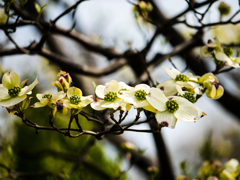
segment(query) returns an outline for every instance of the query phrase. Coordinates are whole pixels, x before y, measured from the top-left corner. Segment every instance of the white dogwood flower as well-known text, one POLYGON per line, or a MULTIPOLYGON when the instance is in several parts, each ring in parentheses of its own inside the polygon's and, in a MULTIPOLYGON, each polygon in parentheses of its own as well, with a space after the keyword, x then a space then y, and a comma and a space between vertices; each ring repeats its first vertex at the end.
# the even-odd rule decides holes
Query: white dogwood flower
POLYGON ((198 120, 204 114, 198 107, 187 100, 185 98, 176 96, 172 96, 167 98, 160 89, 156 88, 151 88, 149 93, 146 97, 148 101, 157 111, 155 115, 156 119, 161 126, 166 127, 175 128, 176 123, 178 118, 180 120, 189 122, 198 120))
POLYGON ((82 92, 79 88, 73 87, 72 87, 68 89, 67 94, 67 98, 64 98, 63 103, 64 101, 64 106, 68 107, 66 108, 75 109, 83 109, 81 108, 85 107, 93 101, 93 96, 91 95, 84 97, 86 96, 82 96, 82 92))
POLYGON ((128 103, 132 104, 135 108, 142 108, 149 105, 148 101, 146 100, 146 96, 149 92, 150 88, 148 85, 144 84, 141 84, 137 85, 133 88, 132 88, 127 91, 121 91, 119 97, 125 100, 123 101, 128 103))
POLYGON ((120 87, 118 82, 114 80, 113 80, 103 85, 98 85, 95 90, 95 92, 98 98, 97 98, 91 103, 91 107, 96 110, 103 110, 107 108, 113 109, 116 110, 123 104, 124 104, 124 100, 119 97, 119 95, 120 87))
POLYGON ((189 83, 183 82, 179 82, 176 84, 176 88, 177 90, 179 95, 185 98, 191 102, 194 103, 196 102, 196 98, 195 95, 199 95, 201 96, 203 94, 204 88, 201 86, 194 84, 196 83, 188 82, 189 83))
POLYGON ((171 96, 176 95, 178 91, 177 90, 176 85, 179 84, 181 86, 183 82, 187 85, 190 86, 188 85, 192 86, 193 85, 189 82, 189 78, 186 75, 182 74, 181 73, 181 72, 176 69, 172 67, 173 68, 167 69, 166 67, 162 66, 162 69, 173 79, 168 80, 163 82, 158 85, 157 84, 157 88, 161 89, 166 96, 171 96))
POLYGON ((236 57, 230 57, 234 54, 233 53, 232 49, 228 47, 222 48, 221 44, 218 38, 216 36, 214 39, 214 42, 211 40, 208 41, 207 45, 204 46, 200 48, 200 54, 204 57, 209 57, 211 54, 217 61, 221 61, 225 63, 225 66, 231 66, 235 68, 239 68, 240 59, 236 57))
POLYGON ((47 91, 42 94, 38 94, 36 95, 37 99, 41 102, 36 102, 35 104, 30 107, 35 108, 39 108, 43 107, 48 106, 51 108, 52 108, 54 118, 57 111, 59 115, 64 116, 68 113, 68 110, 66 106, 64 105, 63 104, 63 99, 66 95, 67 94, 62 91, 59 92, 54 95, 51 92, 47 91))
POLYGON ((215 58, 219 61, 221 61, 225 63, 225 66, 230 66, 236 68, 240 68, 239 63, 240 63, 240 59, 235 57, 229 57, 223 52, 216 52, 215 54, 215 58))
POLYGON ((26 84, 27 80, 23 81, 20 85, 20 79, 17 73, 13 72, 8 72, 4 74, 2 79, 2 83, 0 86, 0 106, 9 107, 17 104, 24 100, 27 96, 29 94, 31 94, 31 91, 38 83, 37 77, 34 82, 28 86, 23 86, 26 84))

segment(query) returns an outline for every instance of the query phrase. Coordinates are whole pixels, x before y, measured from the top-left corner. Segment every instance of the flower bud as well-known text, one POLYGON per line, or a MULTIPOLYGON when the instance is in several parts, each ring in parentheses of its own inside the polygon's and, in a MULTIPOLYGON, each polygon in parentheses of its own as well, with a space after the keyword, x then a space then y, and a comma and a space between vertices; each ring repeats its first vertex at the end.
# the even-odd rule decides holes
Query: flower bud
POLYGON ((187 176, 181 175, 177 177, 176 180, 189 180, 189 178, 187 176))
POLYGON ((62 77, 69 83, 70 87, 71 86, 72 80, 71 75, 70 77, 69 73, 64 72, 66 71, 61 71, 61 69, 57 76, 59 80, 61 76, 62 77))
POLYGON ((62 85, 59 81, 54 81, 56 82, 52 82, 51 86, 52 85, 57 87, 58 92, 63 91, 64 91, 64 89, 62 85))
POLYGON ((218 99, 222 97, 224 92, 224 90, 222 86, 220 85, 218 85, 216 92, 216 94, 214 98, 214 99, 218 99))
POLYGON ((27 109, 29 107, 31 99, 33 98, 29 96, 27 96, 27 98, 23 101, 21 106, 22 110, 23 111, 27 109))
POLYGON ((134 151, 135 149, 135 145, 129 142, 125 142, 121 144, 121 148, 125 153, 134 151))
POLYGON ((58 91, 62 91, 67 92, 68 88, 69 90, 70 85, 65 78, 61 76, 58 81, 53 82, 52 85, 57 87, 58 91))
POLYGON ((235 180, 235 178, 231 175, 230 171, 229 173, 226 169, 222 171, 219 176, 219 180, 235 180))
POLYGON ((58 81, 59 81, 63 88, 64 92, 65 92, 69 89, 70 85, 65 78, 61 76, 58 81))
POLYGON ((72 83, 72 79, 70 75, 64 71, 61 71, 61 69, 57 76, 58 80, 58 81, 53 82, 52 85, 57 87, 58 91, 62 91, 66 92, 68 90, 72 83))
POLYGON ((236 159, 233 159, 229 160, 229 161, 225 163, 226 170, 229 172, 234 172, 238 171, 240 167, 239 164, 238 160, 236 159))
POLYGON ((220 11, 221 16, 228 15, 230 13, 231 7, 224 2, 221 2, 218 7, 219 13, 220 11))
POLYGON ((147 7, 147 3, 144 1, 140 1, 139 3, 139 7, 142 9, 146 9, 147 7))
POLYGON ((206 177, 208 177, 214 174, 218 174, 222 171, 224 167, 222 165, 220 161, 216 160, 215 160, 210 163, 209 161, 205 161, 199 171, 199 178, 202 179, 206 179, 206 177))
POLYGON ((149 175, 154 176, 158 174, 159 170, 156 166, 151 166, 147 168, 147 171, 149 175))
POLYGON ((2 10, 0 10, 0 24, 6 24, 8 17, 8 15, 2 10))
POLYGON ((152 7, 151 3, 148 2, 147 4, 145 1, 140 1, 139 4, 139 6, 143 12, 147 12, 152 11, 153 7, 152 7))
POLYGON ((223 87, 217 83, 208 81, 204 81, 203 84, 204 88, 206 88, 206 91, 205 91, 208 98, 214 99, 218 99, 223 96, 224 91, 223 87))
POLYGON ((198 83, 202 84, 203 82, 207 80, 208 81, 214 82, 218 83, 219 82, 218 79, 214 76, 215 75, 211 73, 207 73, 205 74, 201 77, 199 78, 198 83))

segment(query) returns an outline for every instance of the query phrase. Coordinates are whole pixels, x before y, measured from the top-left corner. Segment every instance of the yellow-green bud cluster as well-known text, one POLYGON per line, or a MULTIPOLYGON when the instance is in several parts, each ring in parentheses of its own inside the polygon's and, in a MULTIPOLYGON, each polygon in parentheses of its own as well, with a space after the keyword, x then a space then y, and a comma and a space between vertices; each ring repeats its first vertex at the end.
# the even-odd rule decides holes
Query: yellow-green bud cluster
POLYGON ((189 101, 193 103, 197 102, 196 101, 196 98, 193 94, 189 92, 185 92, 183 95, 183 97, 187 99, 189 101))
POLYGON ((14 97, 18 96, 21 91, 21 88, 19 87, 12 87, 8 90, 8 94, 12 97, 14 97))
POLYGON ((136 92, 135 90, 134 96, 139 100, 146 100, 146 97, 147 93, 143 90, 137 90, 136 92))
POLYGON ((44 94, 42 98, 44 98, 51 99, 52 97, 52 95, 50 94, 44 94))
POLYGON ((177 100, 170 100, 166 102, 166 106, 168 111, 172 113, 179 109, 179 106, 177 102, 175 101, 177 100))
POLYGON ((117 93, 115 92, 109 91, 111 92, 109 92, 106 94, 105 95, 104 100, 110 102, 112 102, 116 100, 117 98, 117 93))
POLYGON ((223 49, 225 54, 229 57, 231 57, 233 55, 233 51, 232 48, 228 47, 224 47, 224 49, 223 49))
POLYGON ((76 104, 76 105, 80 103, 81 101, 81 100, 80 96, 76 95, 74 95, 70 97, 70 101, 72 104, 76 104))
POLYGON ((178 74, 175 79, 177 81, 188 82, 188 79, 186 75, 182 74, 178 74))

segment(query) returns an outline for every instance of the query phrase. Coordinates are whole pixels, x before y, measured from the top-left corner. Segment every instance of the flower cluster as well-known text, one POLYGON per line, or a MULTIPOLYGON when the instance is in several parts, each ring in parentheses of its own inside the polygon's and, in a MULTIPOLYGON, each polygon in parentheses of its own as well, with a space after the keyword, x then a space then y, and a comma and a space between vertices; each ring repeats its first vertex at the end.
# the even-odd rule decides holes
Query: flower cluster
MULTIPOLYGON (((240 167, 239 163, 237 159, 232 159, 228 161, 223 166, 221 162, 217 160, 215 160, 211 162, 207 161, 203 162, 202 166, 199 171, 199 179, 202 180, 235 180, 239 179, 240 171, 240 167)), ((187 176, 181 175, 177 177, 176 180, 190 180, 187 176)))
MULTIPOLYGON (((151 87, 146 84, 139 84, 134 87, 132 87, 123 82, 117 82, 116 80, 112 80, 104 85, 98 85, 95 90, 96 96, 97 96, 94 100, 92 95, 86 96, 82 96, 82 92, 79 88, 72 86, 72 77, 67 73, 61 70, 57 77, 57 81, 53 82, 52 85, 56 86, 58 91, 56 94, 48 91, 41 94, 36 95, 39 102, 37 102, 30 107, 34 108, 49 107, 50 114, 54 117, 58 114, 64 116, 70 112, 71 116, 72 117, 78 114, 81 110, 83 108, 90 104, 94 110, 100 110, 109 109, 113 113, 118 110, 122 111, 129 111, 133 107, 138 110, 139 113, 144 110, 154 113, 160 127, 167 127, 174 128, 178 119, 184 121, 195 121, 202 117, 206 114, 194 104, 205 92, 208 98, 217 99, 223 95, 223 89, 221 85, 219 85, 218 80, 212 73, 208 73, 201 76, 194 76, 191 72, 186 75, 174 68, 168 69, 166 67, 162 67, 165 72, 171 77, 171 79, 161 83, 155 87, 151 87)), ((24 110, 29 106, 31 97, 27 98, 31 91, 38 83, 37 78, 33 83, 28 86, 26 86, 27 79, 20 84, 20 77, 14 72, 4 74, 2 81, 4 83, 0 85, 0 105, 13 109, 8 107, 19 107, 15 106, 24 100, 22 107, 24 110)), ((17 112, 12 109, 12 113, 17 112)))
POLYGON ((222 47, 220 42, 216 36, 214 39, 214 41, 210 40, 208 40, 208 44, 202 47, 201 46, 200 52, 203 57, 209 57, 210 55, 214 58, 215 62, 219 69, 223 68, 225 66, 231 66, 235 68, 239 68, 240 58, 234 57, 231 56, 234 54, 233 50, 229 47, 222 47))
POLYGON ((202 76, 195 76, 190 72, 188 77, 174 68, 169 69, 162 67, 165 72, 172 78, 157 85, 157 87, 151 87, 145 84, 139 84, 134 87, 129 86, 123 82, 118 82, 113 80, 103 85, 96 86, 95 92, 98 97, 91 103, 91 107, 96 110, 110 109, 114 111, 118 110, 127 111, 133 107, 139 110, 144 109, 153 112, 161 128, 162 127, 167 127, 174 128, 178 119, 184 121, 195 121, 202 117, 206 114, 195 105, 193 103, 206 92, 206 94, 209 98, 216 99, 220 98, 223 94, 223 88, 218 84, 218 80, 212 73, 208 73, 202 76))
POLYGON ((50 106, 49 107, 52 112, 54 118, 56 114, 57 113, 63 116, 67 114, 70 110, 71 111, 71 115, 74 115, 80 112, 83 107, 85 107, 93 101, 93 99, 92 95, 88 96, 82 96, 82 92, 79 88, 71 86, 72 82, 72 79, 68 72, 61 71, 60 72, 57 76, 58 80, 52 83, 52 85, 56 86, 58 91, 59 92, 54 95, 50 92, 46 92, 42 94, 37 94, 37 97, 40 102, 38 102, 31 106, 33 108, 38 108, 46 106, 50 106))

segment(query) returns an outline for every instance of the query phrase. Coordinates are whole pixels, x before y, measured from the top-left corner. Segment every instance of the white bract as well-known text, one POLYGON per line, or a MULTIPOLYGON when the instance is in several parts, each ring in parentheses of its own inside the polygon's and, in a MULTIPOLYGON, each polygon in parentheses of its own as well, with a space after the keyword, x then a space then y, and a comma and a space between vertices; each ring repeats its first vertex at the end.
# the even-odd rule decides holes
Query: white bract
POLYGON ((149 106, 149 104, 147 100, 146 101, 146 96, 149 92, 150 88, 148 85, 144 84, 140 84, 132 88, 131 88, 127 91, 120 91, 119 96, 119 97, 125 100, 123 101, 131 104, 136 108, 144 108, 145 106, 149 106))
POLYGON ((26 84, 27 80, 23 81, 20 85, 20 79, 17 73, 13 72, 8 72, 4 74, 2 79, 2 83, 0 86, 0 106, 9 107, 17 104, 24 100, 27 96, 27 95, 31 94, 31 91, 38 83, 37 77, 34 82, 28 86, 23 86, 26 84))
POLYGON ((235 68, 239 68, 240 59, 235 57, 229 57, 223 52, 216 52, 215 54, 215 58, 219 61, 225 62, 225 66, 231 66, 235 68))
POLYGON ((103 110, 107 108, 113 109, 116 110, 122 105, 124 104, 124 103, 123 99, 119 98, 119 94, 120 86, 118 82, 114 80, 113 80, 103 85, 98 85, 95 90, 95 92, 98 98, 97 98, 91 103, 91 107, 96 110, 103 110))
POLYGON ((157 111, 155 115, 156 119, 161 126, 166 127, 175 128, 176 123, 178 118, 180 120, 189 122, 198 120, 204 113, 195 105, 190 102, 184 98, 176 96, 172 96, 167 98, 160 89, 156 88, 151 88, 149 93, 146 97, 148 101, 157 111))
MULTIPOLYGON (((119 89, 120 89, 118 93, 120 96, 121 92, 125 91, 129 91, 134 89, 134 88, 130 86, 123 82, 119 82, 119 89)), ((131 109, 132 105, 126 102, 124 102, 120 107, 121 110, 124 111, 129 111, 131 109)))
POLYGON ((232 159, 225 163, 226 170, 231 173, 237 172, 239 169, 239 161, 238 160, 233 158, 234 159, 232 159))
POLYGON ((52 92, 48 91, 46 92, 45 92, 42 94, 38 94, 36 95, 37 99, 41 102, 36 102, 35 104, 30 107, 35 108, 39 108, 44 107, 48 105, 50 107, 52 107, 51 104, 52 99, 53 101, 57 101, 63 99, 66 95, 67 94, 62 91, 59 92, 54 95, 53 96, 52 92))

